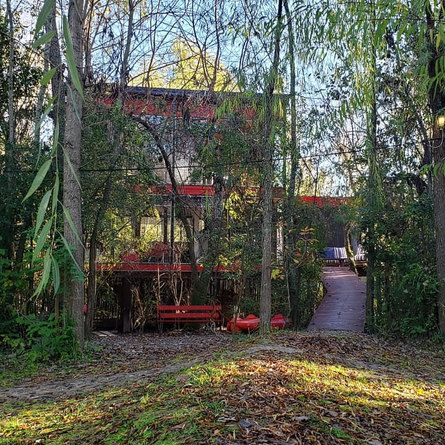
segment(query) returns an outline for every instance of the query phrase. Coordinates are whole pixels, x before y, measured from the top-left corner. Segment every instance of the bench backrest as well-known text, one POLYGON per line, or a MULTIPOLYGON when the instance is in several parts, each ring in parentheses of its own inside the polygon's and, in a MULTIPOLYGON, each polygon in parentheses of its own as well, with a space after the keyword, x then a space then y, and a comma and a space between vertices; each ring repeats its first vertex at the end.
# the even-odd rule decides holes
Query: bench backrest
POLYGON ((171 320, 207 321, 211 320, 218 321, 222 319, 222 309, 221 305, 161 305, 157 307, 157 318, 164 321, 171 320))

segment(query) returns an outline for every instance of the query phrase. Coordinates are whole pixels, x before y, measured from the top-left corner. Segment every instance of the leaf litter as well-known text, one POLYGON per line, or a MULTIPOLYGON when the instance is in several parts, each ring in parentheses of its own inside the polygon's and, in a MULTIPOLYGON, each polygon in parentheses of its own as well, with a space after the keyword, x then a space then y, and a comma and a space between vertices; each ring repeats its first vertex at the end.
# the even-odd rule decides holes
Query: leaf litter
POLYGON ((0 396, 4 402, 0 410, 0 443, 40 443, 181 444, 368 444, 445 444, 445 358, 442 350, 424 350, 414 346, 390 343, 374 336, 353 333, 321 332, 284 332, 264 338, 235 336, 222 332, 215 335, 174 333, 162 335, 105 336, 96 338, 97 349, 91 363, 72 370, 70 375, 61 376, 56 369, 49 375, 3 390, 0 396))

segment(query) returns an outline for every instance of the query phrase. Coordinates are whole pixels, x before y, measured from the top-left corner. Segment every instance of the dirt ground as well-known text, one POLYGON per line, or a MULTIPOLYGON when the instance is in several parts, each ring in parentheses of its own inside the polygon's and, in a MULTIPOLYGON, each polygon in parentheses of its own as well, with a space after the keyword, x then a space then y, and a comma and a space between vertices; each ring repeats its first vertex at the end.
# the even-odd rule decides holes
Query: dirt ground
MULTIPOLYGON (((298 340, 295 344, 295 332, 292 336, 292 347, 287 346, 284 335, 278 343, 272 339, 258 340, 257 336, 234 336, 226 331, 219 331, 215 333, 174 331, 162 334, 150 333, 121 335, 110 331, 94 332, 93 340, 87 345, 90 352, 89 359, 69 367, 60 368, 56 365, 48 367, 45 371, 36 376, 28 378, 19 384, 0 389, 0 402, 7 400, 62 400, 81 395, 106 387, 120 387, 128 384, 148 382, 161 375, 172 374, 195 365, 209 362, 223 351, 230 351, 231 356, 240 351, 254 354, 260 351, 270 350, 279 353, 296 353, 303 356, 338 362, 348 365, 358 366, 393 375, 398 374, 398 363, 403 362, 404 373, 411 371, 413 378, 417 377, 420 362, 425 368, 429 363, 430 353, 408 345, 391 345, 375 337, 357 333, 338 331, 313 331, 296 334, 298 340), (404 361, 407 357, 411 357, 411 366, 404 361), (393 366, 386 366, 387 361, 393 366), (417 364, 413 361, 415 356, 417 364)), ((445 379, 445 367, 427 370, 433 373, 434 378, 445 379)))
POLYGON ((92 340, 87 348, 90 352, 90 358, 85 362, 79 363, 67 368, 59 368, 55 365, 48 368, 37 376, 27 379, 18 385, 7 388, 2 388, 0 392, 0 402, 8 399, 17 400, 61 400, 109 386, 118 386, 150 380, 162 374, 174 373, 181 369, 211 360, 216 352, 227 347, 237 345, 231 335, 223 331, 214 334, 202 333, 194 333, 188 334, 181 331, 174 331, 161 335, 152 333, 119 335, 115 333, 106 331, 94 332, 92 340))

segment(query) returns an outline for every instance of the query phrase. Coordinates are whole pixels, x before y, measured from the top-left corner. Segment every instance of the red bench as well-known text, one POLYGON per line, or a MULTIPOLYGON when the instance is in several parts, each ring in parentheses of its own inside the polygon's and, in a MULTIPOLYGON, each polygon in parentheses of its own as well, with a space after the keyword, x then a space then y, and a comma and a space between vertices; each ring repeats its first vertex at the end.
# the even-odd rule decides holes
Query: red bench
POLYGON ((191 305, 187 306, 183 305, 161 305, 157 307, 157 320, 159 332, 162 332, 164 322, 165 323, 211 323, 213 326, 223 321, 222 309, 221 305, 191 305))

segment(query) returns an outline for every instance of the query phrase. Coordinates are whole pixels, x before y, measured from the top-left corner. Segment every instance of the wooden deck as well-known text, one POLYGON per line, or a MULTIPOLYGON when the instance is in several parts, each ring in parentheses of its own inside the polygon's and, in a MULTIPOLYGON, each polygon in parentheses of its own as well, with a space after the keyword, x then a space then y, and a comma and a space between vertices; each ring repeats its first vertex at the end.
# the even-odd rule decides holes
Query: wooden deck
POLYGON ((366 283, 356 276, 349 268, 343 267, 327 267, 323 268, 324 274, 323 281, 327 290, 325 297, 314 315, 308 327, 308 330, 341 330, 359 332, 364 332, 365 318, 366 283))

